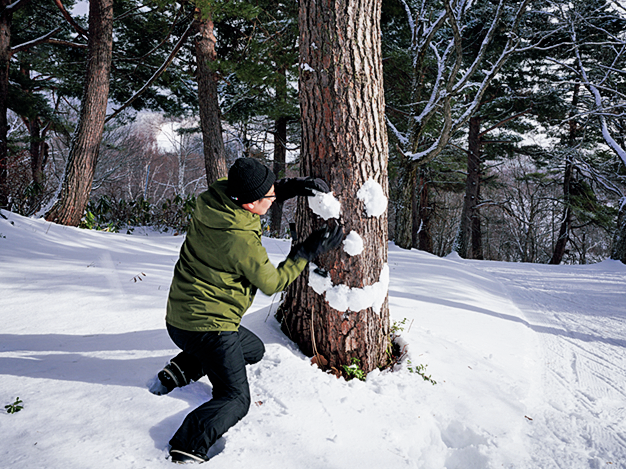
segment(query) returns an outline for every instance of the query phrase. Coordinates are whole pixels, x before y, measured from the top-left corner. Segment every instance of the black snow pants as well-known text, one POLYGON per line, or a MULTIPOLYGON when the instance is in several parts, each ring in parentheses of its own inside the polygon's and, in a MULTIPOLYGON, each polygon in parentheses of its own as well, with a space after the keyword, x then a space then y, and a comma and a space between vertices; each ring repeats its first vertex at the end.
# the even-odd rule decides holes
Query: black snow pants
POLYGON ((172 360, 188 369, 183 370, 187 376, 199 377, 206 374, 212 385, 212 399, 197 408, 189 414, 170 441, 171 448, 203 455, 206 455, 210 447, 230 428, 247 414, 251 401, 245 366, 262 360, 265 349, 263 343, 254 333, 240 325, 238 332, 194 332, 178 329, 168 324, 167 329, 172 341, 184 351, 172 360))

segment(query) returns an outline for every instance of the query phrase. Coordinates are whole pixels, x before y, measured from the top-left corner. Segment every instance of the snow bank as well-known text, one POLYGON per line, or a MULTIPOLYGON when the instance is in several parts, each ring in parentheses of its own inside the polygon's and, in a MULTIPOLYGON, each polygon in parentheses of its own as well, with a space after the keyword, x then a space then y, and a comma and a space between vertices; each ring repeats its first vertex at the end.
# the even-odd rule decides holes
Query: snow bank
MULTIPOLYGON (((283 333, 274 316, 279 298, 259 294, 241 323, 259 336, 266 345, 266 354, 258 364, 247 367, 252 403, 249 414, 223 436, 211 450, 210 469, 246 468, 265 469, 482 469, 623 468, 626 457, 626 355, 626 266, 614 260, 586 266, 556 266, 463 260, 457 257, 442 259, 417 250, 403 250, 389 244, 389 308, 392 321, 407 319, 400 337, 409 350, 397 372, 371 372, 365 382, 340 380, 319 371, 283 333), (434 387, 409 369, 421 364, 437 383, 434 387)), ((16 414, 0 413, 0 466, 9 469, 39 468, 58 469, 171 469, 167 443, 189 411, 211 398, 212 387, 206 378, 162 397, 149 394, 146 383, 178 351, 164 330, 165 300, 183 237, 126 235, 80 230, 2 212, 9 220, 0 219, 0 410, 19 396, 25 408, 16 414)), ((262 238, 274 265, 280 263, 290 251, 289 241, 262 238)), ((324 293, 333 283, 321 283, 324 293)))

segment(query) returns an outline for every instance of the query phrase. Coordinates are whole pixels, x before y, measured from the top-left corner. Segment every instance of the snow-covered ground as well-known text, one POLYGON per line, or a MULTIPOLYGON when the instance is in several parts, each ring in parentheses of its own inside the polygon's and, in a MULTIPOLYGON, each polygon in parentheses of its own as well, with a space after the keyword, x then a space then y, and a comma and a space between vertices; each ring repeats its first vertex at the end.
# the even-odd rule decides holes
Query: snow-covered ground
MULTIPOLYGON (((279 299, 259 295, 243 323, 264 340, 268 352, 262 361, 248 369, 254 403, 248 415, 217 443, 206 466, 216 469, 251 468, 293 469, 500 468, 626 468, 626 266, 612 260, 589 266, 555 266, 443 259, 418 251, 405 251, 390 245, 390 311, 395 322, 407 318, 402 338, 408 345, 408 356, 398 372, 371 372, 366 382, 341 380, 317 370, 280 331, 273 315, 279 299), (407 369, 422 364, 437 383, 433 385, 407 369)), ((146 384, 177 350, 164 331, 164 308, 170 280, 182 238, 162 235, 122 235, 69 228, 2 212, 10 220, 0 219, 0 403, 3 407, 21 398, 24 408, 15 414, 0 412, 0 468, 169 468, 168 440, 189 411, 209 398, 212 390, 206 378, 162 397, 149 394, 146 384)), ((279 262, 289 250, 289 242, 265 239, 272 260, 279 262)))

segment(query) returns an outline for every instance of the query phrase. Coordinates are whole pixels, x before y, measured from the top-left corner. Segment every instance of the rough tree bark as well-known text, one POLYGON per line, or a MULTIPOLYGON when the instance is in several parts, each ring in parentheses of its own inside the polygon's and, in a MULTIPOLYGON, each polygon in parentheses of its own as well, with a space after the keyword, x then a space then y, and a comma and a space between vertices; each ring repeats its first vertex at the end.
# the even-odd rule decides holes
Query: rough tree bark
POLYGON ((217 74, 212 70, 211 64, 217 60, 216 45, 216 38, 214 34, 214 25, 211 16, 204 17, 198 8, 195 15, 198 26, 198 33, 195 43, 195 49, 197 64, 197 74, 199 111, 203 141, 205 166, 208 186, 216 180, 227 175, 227 171, 225 153, 217 88, 218 78, 217 74))
POLYGON ((88 50, 85 85, 78 126, 71 143, 69 156, 60 195, 57 201, 46 215, 46 220, 65 225, 75 226, 79 224, 89 199, 106 117, 106 111, 109 92, 109 82, 112 54, 113 0, 90 0, 88 50))
MULTIPOLYGON (((300 99, 302 119, 302 174, 324 178, 342 205, 341 221, 346 234, 354 230, 364 240, 364 250, 360 255, 350 256, 340 248, 318 258, 316 264, 328 272, 333 284, 359 289, 377 283, 387 268, 387 211, 377 217, 369 217, 365 212, 363 202, 357 198, 357 192, 370 177, 382 186, 384 194, 388 197, 387 166, 387 138, 385 125, 380 40, 380 0, 341 0, 337 2, 303 0, 300 4, 300 99)), ((363 370, 370 371, 384 363, 389 342, 389 317, 386 290, 382 308, 376 313, 371 307, 360 311, 339 311, 331 307, 324 296, 315 293, 308 283, 308 272, 304 272, 288 289, 279 313, 282 317, 283 331, 296 342, 305 354, 325 357, 329 366, 339 369, 354 358, 359 358, 363 370)), ((296 221, 300 240, 325 222, 308 209, 306 200, 299 200, 296 221)))

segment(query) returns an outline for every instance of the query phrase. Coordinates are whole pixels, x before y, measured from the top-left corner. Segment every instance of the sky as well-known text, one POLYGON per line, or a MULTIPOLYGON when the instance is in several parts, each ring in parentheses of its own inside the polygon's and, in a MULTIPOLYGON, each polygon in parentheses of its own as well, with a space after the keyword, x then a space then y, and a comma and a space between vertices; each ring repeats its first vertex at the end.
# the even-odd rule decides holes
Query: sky
MULTIPOLYGON (((372 371, 364 381, 338 379, 317 369, 282 332, 274 317, 281 296, 268 297, 260 293, 242 322, 266 343, 264 360, 247 368, 253 403, 247 416, 214 444, 206 468, 344 469, 417 468, 430 469, 543 468, 626 468, 626 266, 610 259, 594 265, 566 266, 464 260, 455 255, 441 258, 416 250, 404 250, 389 244, 389 306, 392 321, 402 328, 398 341, 406 354, 394 370, 372 371), (430 382, 415 372, 421 365, 430 382)), ((171 468, 168 442, 187 413, 211 397, 211 384, 206 378, 161 397, 147 391, 152 378, 177 351, 164 329, 165 301, 182 238, 137 228, 132 235, 81 230, 1 211, 0 224, 0 404, 11 406, 19 396, 23 408, 17 413, 0 412, 0 468, 171 468)), ((279 263, 289 251, 289 240, 262 239, 273 263, 279 263)))
POLYGON ((79 0, 71 10, 72 15, 75 16, 88 16, 89 12, 89 2, 85 0, 79 0))

